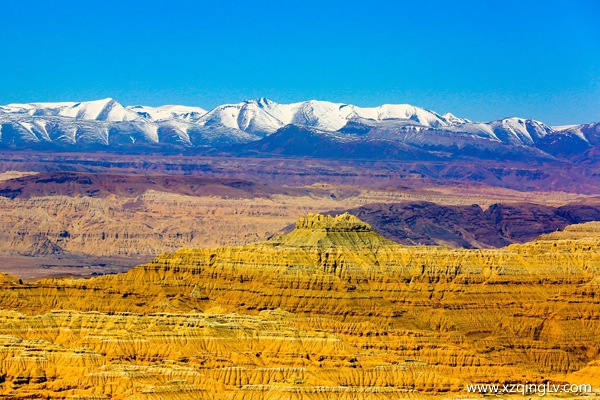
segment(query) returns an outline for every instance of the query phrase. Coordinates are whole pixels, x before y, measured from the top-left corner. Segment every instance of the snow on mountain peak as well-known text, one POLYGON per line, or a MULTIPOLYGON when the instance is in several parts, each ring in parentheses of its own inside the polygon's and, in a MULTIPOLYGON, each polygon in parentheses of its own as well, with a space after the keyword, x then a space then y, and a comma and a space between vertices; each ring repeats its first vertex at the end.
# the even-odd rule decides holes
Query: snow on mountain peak
POLYGON ((491 129, 495 137, 502 142, 521 145, 532 145, 545 136, 555 131, 552 128, 538 121, 516 117, 509 117, 503 119, 491 122, 487 124, 491 129))
POLYGON ((446 113, 442 115, 443 118, 451 124, 456 124, 471 123, 472 121, 468 119, 464 118, 461 118, 457 117, 451 113, 446 113))
POLYGON ((352 119, 367 119, 377 121, 392 119, 408 120, 426 127, 438 127, 449 126, 471 121, 457 118, 451 114, 440 115, 432 111, 406 104, 387 104, 376 107, 359 107, 354 105, 315 100, 286 104, 280 104, 263 97, 255 100, 249 100, 236 104, 227 104, 219 106, 209 112, 199 107, 171 105, 157 107, 139 106, 131 106, 125 107, 112 98, 83 102, 12 104, 0 108, 4 113, 23 113, 33 116, 61 116, 80 120, 121 121, 147 120, 155 122, 162 122, 172 120, 198 123, 202 126, 216 124, 231 129, 252 133, 269 134, 288 124, 295 124, 325 130, 335 131, 342 128, 352 119))
POLYGON ((79 119, 105 121, 129 121, 137 119, 139 117, 134 113, 132 113, 115 100, 111 98, 107 98, 99 100, 77 103, 72 106, 63 108, 59 111, 58 115, 79 119))
POLYGON ((208 112, 207 111, 199 107, 176 105, 166 105, 157 107, 143 106, 128 106, 127 109, 135 113, 142 118, 157 122, 158 121, 176 120, 191 121, 197 120, 208 112))
POLYGON ((600 124, 554 129, 538 121, 515 117, 511 117, 489 122, 475 123, 448 113, 442 115, 435 112, 408 104, 386 104, 374 107, 359 107, 351 104, 314 100, 285 104, 280 104, 264 97, 235 104, 221 105, 208 112, 202 108, 177 105, 167 105, 158 107, 140 106, 124 106, 112 98, 83 102, 33 103, 0 106, 0 143, 23 143, 98 144, 109 146, 125 143, 161 143, 196 147, 249 143, 262 139, 288 125, 297 125, 298 129, 315 133, 310 137, 325 136, 338 143, 366 143, 383 141, 419 147, 425 143, 439 147, 474 146, 483 149, 532 148, 555 156, 566 148, 585 149, 600 142, 600 124))
POLYGON ((365 119, 377 121, 392 119, 408 120, 425 127, 440 127, 469 122, 469 120, 457 118, 450 114, 446 117, 431 111, 407 104, 390 104, 369 108, 364 108, 353 105, 316 100, 287 104, 280 104, 265 98, 254 99, 239 103, 220 106, 209 112, 202 118, 207 123, 218 123, 228 128, 245 131, 249 129, 254 132, 271 133, 283 126, 293 124, 325 130, 336 131, 342 128, 350 121, 354 119, 365 119))
POLYGON ((270 107, 274 102, 264 97, 258 98, 260 99, 255 100, 257 104, 261 107, 270 107))
POLYGON ((140 118, 137 114, 129 111, 114 99, 110 98, 105 99, 83 102, 34 103, 22 104, 10 104, 4 107, 4 110, 12 113, 26 113, 32 116, 59 116, 85 120, 110 121, 131 121, 140 118))
POLYGON ((293 124, 325 131, 337 131, 345 127, 349 122, 362 120, 368 124, 389 120, 397 120, 406 126, 441 129, 466 133, 507 143, 530 145, 555 130, 537 121, 513 117, 487 123, 473 123, 467 119, 459 118, 450 113, 441 114, 408 104, 386 104, 375 107, 360 107, 349 104, 315 100, 286 104, 280 104, 263 97, 234 104, 226 104, 219 106, 208 112, 202 108, 177 105, 167 105, 158 107, 140 106, 131 106, 125 107, 112 98, 83 102, 12 104, 0 108, 4 114, 21 114, 31 116, 53 116, 71 118, 75 120, 91 120, 113 122, 135 122, 142 130, 156 132, 158 128, 155 124, 168 127, 184 138, 188 131, 195 126, 215 132, 226 132, 230 135, 246 138, 250 135, 258 138, 268 135, 289 124, 293 124))

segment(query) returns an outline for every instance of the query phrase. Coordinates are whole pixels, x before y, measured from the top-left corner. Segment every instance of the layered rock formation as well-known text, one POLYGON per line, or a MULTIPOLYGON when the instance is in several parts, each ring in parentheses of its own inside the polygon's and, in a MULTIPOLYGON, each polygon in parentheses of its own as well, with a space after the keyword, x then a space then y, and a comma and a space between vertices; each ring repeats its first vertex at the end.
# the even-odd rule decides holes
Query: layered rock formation
POLYGON ((60 172, 21 176, 17 175, 0 183, 0 254, 67 257, 74 253, 97 257, 152 256, 183 247, 195 247, 244 244, 267 238, 280 230, 282 226, 309 212, 347 210, 370 223, 377 231, 396 241, 407 244, 442 244, 457 247, 499 247, 514 242, 523 242, 570 224, 600 219, 600 206, 597 200, 585 199, 586 203, 574 203, 556 208, 552 205, 525 204, 524 200, 549 201, 560 204, 579 198, 574 195, 559 195, 547 196, 499 191, 492 197, 483 189, 466 193, 438 188, 427 191, 398 187, 372 189, 322 184, 304 187, 291 187, 261 184, 244 180, 155 175, 74 173, 60 172), (496 204, 501 200, 509 201, 513 204, 496 204))
MULTIPOLYGON (((118 172, 93 173, 89 172, 0 173, 0 271, 17 275, 24 279, 68 275, 87 276, 125 270, 163 252, 171 252, 183 248, 247 244, 270 237, 304 214, 350 209, 387 237, 405 244, 437 244, 480 247, 503 245, 516 238, 521 241, 549 231, 547 221, 560 221, 559 227, 571 222, 583 222, 597 217, 598 209, 591 197, 564 193, 528 193, 482 187, 459 188, 438 186, 423 188, 410 180, 410 186, 355 186, 320 183, 308 186, 284 186, 223 177, 175 176, 163 174, 147 175, 117 168, 118 172), (573 203, 563 216, 549 218, 545 213, 526 214, 531 206, 524 202, 543 202, 547 208, 575 201, 584 202, 589 206, 573 203), (516 203, 502 206, 507 216, 512 218, 505 229, 489 221, 485 207, 498 202, 516 203), (506 235, 520 220, 521 215, 527 215, 528 226, 519 225, 518 235, 506 235)), ((299 166, 290 160, 271 166, 230 160, 234 167, 225 163, 205 167, 226 172, 231 168, 256 168, 268 175, 290 178, 290 168, 299 166)), ((361 171, 339 165, 336 171, 350 180, 361 171)), ((321 172, 320 178, 332 174, 333 166, 313 166, 321 172)), ((369 172, 374 180, 383 173, 376 169, 369 172)), ((312 172, 300 170, 298 176, 312 176, 312 172)), ((400 177, 393 175, 387 180, 399 181, 400 177)), ((117 165, 131 165, 120 159, 117 165)), ((92 161, 83 156, 82 163, 92 161)), ((51 168, 64 168, 62 164, 51 168)))
POLYGON ((599 384, 597 374, 600 357, 600 222, 578 225, 529 243, 491 250, 461 250, 444 247, 408 247, 396 244, 373 232, 369 225, 348 214, 335 217, 314 215, 299 220, 294 231, 265 242, 236 247, 178 250, 122 274, 91 279, 48 279, 28 284, 6 276, 0 282, 0 367, 0 393, 11 398, 101 398, 131 399, 170 398, 250 399, 380 399, 442 397, 464 397, 465 383, 559 382, 599 384))
POLYGON ((252 193, 250 188, 235 189, 229 188, 229 192, 223 192, 224 187, 216 182, 207 187, 195 189, 201 193, 197 196, 146 190, 143 194, 120 195, 104 192, 99 198, 61 195, 48 193, 41 197, 8 199, 0 196, 0 251, 35 256, 66 253, 78 253, 102 257, 119 256, 152 256, 182 247, 213 246, 228 244, 243 244, 266 238, 277 232, 282 227, 282 220, 291 222, 308 211, 316 211, 353 203, 332 199, 331 194, 339 191, 316 189, 311 191, 304 189, 290 189, 285 193, 252 193))

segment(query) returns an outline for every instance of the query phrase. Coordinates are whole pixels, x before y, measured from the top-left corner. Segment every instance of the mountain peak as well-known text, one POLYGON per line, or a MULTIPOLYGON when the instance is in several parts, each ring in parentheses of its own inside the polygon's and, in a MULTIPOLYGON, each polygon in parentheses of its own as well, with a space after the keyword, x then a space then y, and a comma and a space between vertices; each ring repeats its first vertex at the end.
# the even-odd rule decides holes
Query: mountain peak
POLYGON ((311 214, 299 219, 294 230, 286 235, 276 237, 270 240, 270 243, 276 246, 280 246, 299 247, 303 248, 310 247, 331 247, 348 246, 352 247, 363 246, 394 245, 395 243, 385 238, 372 230, 371 226, 352 215, 345 213, 340 215, 335 216, 316 214, 311 214))
POLYGON ((276 103, 269 99, 265 97, 262 97, 258 99, 257 98, 256 103, 260 106, 270 106, 276 103))
POLYGON ((362 221, 357 217, 347 213, 335 216, 316 214, 311 214, 299 219, 296 223, 296 229, 304 229, 327 232, 373 232, 370 225, 362 221))
POLYGON ((116 100, 111 98, 97 100, 77 103, 69 107, 65 107, 59 111, 59 115, 78 119, 104 121, 126 121, 138 119, 138 115, 128 110, 116 100))
POLYGON ((471 123, 472 121, 468 119, 456 117, 454 114, 448 112, 448 113, 443 114, 442 116, 445 120, 451 124, 456 124, 471 123))
POLYGON ((116 103, 120 104, 116 99, 109 97, 106 98, 95 100, 84 102, 82 103, 86 103, 90 104, 95 103, 100 104, 104 104, 106 105, 110 103, 116 103))

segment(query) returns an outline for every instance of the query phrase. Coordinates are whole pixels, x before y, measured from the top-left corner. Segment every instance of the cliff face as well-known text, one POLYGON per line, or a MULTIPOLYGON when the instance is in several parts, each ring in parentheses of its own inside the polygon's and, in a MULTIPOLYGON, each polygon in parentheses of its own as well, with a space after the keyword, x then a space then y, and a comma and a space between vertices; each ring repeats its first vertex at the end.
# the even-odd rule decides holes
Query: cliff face
POLYGON ((441 247, 408 247, 395 244, 373 232, 369 225, 348 214, 336 217, 310 216, 299 220, 293 233, 246 246, 209 249, 184 249, 162 256, 125 274, 83 280, 51 279, 25 284, 6 276, 0 282, 0 378, 0 393, 11 397, 92 398, 331 399, 458 397, 466 384, 478 382, 560 382, 600 384, 597 372, 600 356, 600 223, 581 224, 531 242, 496 250, 460 250, 441 247))
POLYGON ((140 196, 132 197, 120 197, 110 196, 99 198, 84 197, 52 196, 27 199, 17 198, 12 200, 0 197, 0 253, 16 253, 38 256, 65 253, 85 254, 102 257, 117 256, 151 256, 185 247, 217 246, 226 243, 242 244, 266 238, 279 230, 288 221, 293 221, 307 211, 338 207, 328 194, 286 195, 275 194, 271 197, 239 198, 225 198, 209 193, 200 197, 195 197, 149 190, 140 196))

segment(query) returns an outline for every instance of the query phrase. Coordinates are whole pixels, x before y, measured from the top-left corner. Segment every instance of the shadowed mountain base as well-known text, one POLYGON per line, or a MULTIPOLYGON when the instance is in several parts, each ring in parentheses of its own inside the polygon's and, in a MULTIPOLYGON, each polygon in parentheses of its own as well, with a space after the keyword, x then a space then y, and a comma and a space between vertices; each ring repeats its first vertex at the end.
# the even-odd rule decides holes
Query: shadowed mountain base
POLYGON ((493 204, 485 210, 476 204, 468 206, 444 205, 421 201, 392 204, 370 204, 347 211, 371 224, 377 232, 399 243, 411 245, 444 245, 467 248, 484 248, 503 247, 513 243, 522 243, 533 240, 542 234, 554 232, 572 224, 595 221, 600 221, 600 204, 570 204, 558 207, 527 203, 493 204))

